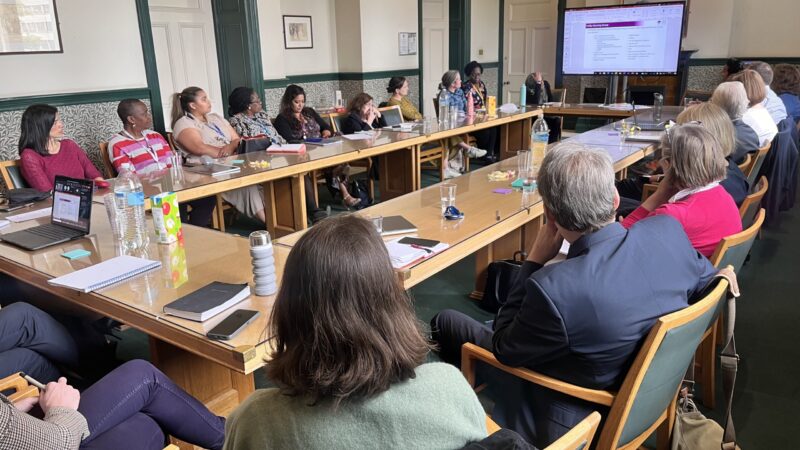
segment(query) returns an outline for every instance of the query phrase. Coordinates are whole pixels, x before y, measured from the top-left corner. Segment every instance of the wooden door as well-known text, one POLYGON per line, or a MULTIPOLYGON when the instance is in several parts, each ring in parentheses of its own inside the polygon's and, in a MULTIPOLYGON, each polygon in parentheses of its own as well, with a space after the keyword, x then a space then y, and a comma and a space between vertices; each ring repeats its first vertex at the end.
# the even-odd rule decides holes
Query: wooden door
POLYGON ((149 5, 161 96, 165 118, 165 128, 171 131, 172 98, 174 94, 189 86, 197 86, 203 88, 209 95, 215 112, 221 115, 224 113, 214 29, 214 21, 210 0, 150 0, 149 5))
POLYGON ((448 0, 423 0, 422 5, 423 28, 422 33, 423 59, 421 87, 423 94, 420 110, 424 116, 435 116, 432 98, 438 94, 438 86, 441 80, 441 76, 448 70, 449 52, 448 45, 449 41, 448 0))
POLYGON ((557 0, 506 0, 504 11, 503 70, 502 102, 518 103, 521 86, 530 73, 536 71, 542 72, 544 79, 549 81, 552 85, 555 73, 555 54, 557 35, 557 0))

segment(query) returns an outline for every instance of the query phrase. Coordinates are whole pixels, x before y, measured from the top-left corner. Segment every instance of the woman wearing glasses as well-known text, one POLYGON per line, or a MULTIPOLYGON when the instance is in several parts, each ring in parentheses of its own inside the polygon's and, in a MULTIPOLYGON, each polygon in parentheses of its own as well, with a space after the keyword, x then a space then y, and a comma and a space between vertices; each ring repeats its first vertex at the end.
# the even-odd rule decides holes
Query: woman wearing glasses
POLYGON ((660 163, 664 176, 655 192, 621 222, 628 229, 640 220, 657 215, 670 215, 681 223, 694 248, 706 257, 710 257, 721 239, 740 232, 742 228, 739 212, 733 199, 719 182, 726 178, 727 163, 719 141, 701 124, 694 123, 673 126, 661 140, 662 156, 660 163))

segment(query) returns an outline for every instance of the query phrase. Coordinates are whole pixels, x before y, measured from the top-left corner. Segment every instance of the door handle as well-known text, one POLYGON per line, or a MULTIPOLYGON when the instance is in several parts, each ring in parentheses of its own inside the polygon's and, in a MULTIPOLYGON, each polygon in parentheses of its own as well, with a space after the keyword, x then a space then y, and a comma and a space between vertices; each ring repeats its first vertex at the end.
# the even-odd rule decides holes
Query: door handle
POLYGON ((510 85, 510 81, 506 81, 502 83, 504 84, 502 85, 510 85))

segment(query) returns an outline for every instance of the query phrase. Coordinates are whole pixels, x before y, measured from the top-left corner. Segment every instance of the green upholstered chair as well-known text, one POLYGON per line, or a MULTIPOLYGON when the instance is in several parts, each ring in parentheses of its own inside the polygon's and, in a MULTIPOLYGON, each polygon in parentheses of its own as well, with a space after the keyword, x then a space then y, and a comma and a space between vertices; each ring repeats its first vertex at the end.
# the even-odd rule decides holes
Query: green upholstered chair
POLYGON ((490 351, 469 343, 462 346, 462 371, 470 384, 474 386, 475 378, 475 363, 480 361, 528 381, 590 402, 610 407, 596 448, 600 450, 619 449, 636 449, 654 432, 658 430, 658 448, 669 448, 675 415, 676 397, 686 371, 704 334, 711 327, 721 308, 729 282, 724 279, 717 279, 705 297, 686 308, 659 318, 645 339, 618 392, 590 389, 578 386, 523 368, 515 368, 503 365, 496 360, 490 351))
POLYGON ((0 173, 5 184, 8 189, 25 188, 30 187, 21 174, 20 160, 10 160, 8 161, 0 161, 0 173))
POLYGON ((754 221, 757 213, 761 207, 761 202, 763 198, 768 190, 768 181, 766 177, 762 176, 758 184, 751 189, 751 193, 745 198, 739 208, 743 228, 745 229, 750 227, 754 221))

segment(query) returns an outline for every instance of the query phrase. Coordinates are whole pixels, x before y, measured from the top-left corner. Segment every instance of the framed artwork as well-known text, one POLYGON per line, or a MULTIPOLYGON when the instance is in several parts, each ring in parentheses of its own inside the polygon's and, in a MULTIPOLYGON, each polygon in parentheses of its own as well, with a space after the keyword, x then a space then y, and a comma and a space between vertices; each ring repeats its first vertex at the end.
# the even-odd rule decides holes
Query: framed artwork
POLYGON ((311 16, 303 16, 283 15, 284 33, 285 49, 302 49, 313 48, 313 38, 312 21, 311 16))
POLYGON ((416 55, 417 53, 417 32, 398 32, 399 50, 399 56, 416 55))
POLYGON ((0 4, 0 55, 11 54, 63 53, 63 49, 61 39, 55 0, 2 0, 0 4))

